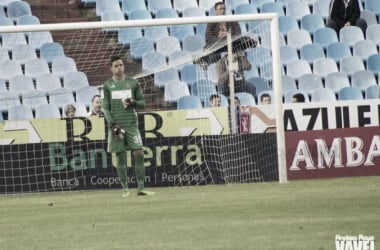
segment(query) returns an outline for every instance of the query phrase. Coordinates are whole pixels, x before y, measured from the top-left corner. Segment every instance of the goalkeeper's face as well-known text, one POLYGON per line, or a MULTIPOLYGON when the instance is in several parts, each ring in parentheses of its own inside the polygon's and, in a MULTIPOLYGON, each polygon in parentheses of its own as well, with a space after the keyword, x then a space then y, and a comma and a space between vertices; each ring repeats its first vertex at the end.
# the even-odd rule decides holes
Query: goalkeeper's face
POLYGON ((111 70, 113 74, 113 75, 118 76, 122 76, 124 73, 124 64, 122 60, 116 60, 112 62, 111 70))

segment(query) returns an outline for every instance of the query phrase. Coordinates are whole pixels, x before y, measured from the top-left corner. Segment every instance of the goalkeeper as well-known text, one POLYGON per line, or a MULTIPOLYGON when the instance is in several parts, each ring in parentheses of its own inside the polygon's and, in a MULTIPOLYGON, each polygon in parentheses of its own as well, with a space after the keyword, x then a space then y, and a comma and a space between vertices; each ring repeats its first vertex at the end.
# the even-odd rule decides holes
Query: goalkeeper
POLYGON ((109 126, 108 141, 108 152, 112 153, 112 164, 116 167, 121 183, 123 190, 123 197, 127 197, 129 194, 127 179, 126 156, 126 151, 131 149, 135 162, 135 169, 137 184, 137 195, 153 195, 154 193, 144 189, 144 179, 145 175, 144 162, 144 155, 142 141, 140 133, 138 129, 138 121, 136 109, 145 107, 145 100, 139 84, 137 80, 125 76, 123 60, 118 56, 111 57, 111 71, 113 75, 111 79, 107 80, 103 85, 103 94, 102 107, 105 118, 109 126))

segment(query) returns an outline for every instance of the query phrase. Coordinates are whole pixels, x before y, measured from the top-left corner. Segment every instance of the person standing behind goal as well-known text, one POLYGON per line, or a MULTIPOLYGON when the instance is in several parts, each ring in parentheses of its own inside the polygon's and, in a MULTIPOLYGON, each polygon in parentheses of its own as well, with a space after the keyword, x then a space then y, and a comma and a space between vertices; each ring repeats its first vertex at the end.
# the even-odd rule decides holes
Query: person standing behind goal
POLYGON ((145 99, 138 81, 132 78, 126 77, 124 70, 124 64, 122 59, 118 55, 111 57, 111 71, 113 76, 103 84, 103 91, 102 108, 106 121, 109 126, 108 139, 108 152, 112 153, 112 164, 116 167, 121 183, 123 191, 123 197, 129 196, 129 192, 127 180, 126 155, 126 150, 131 150, 135 161, 135 169, 137 184, 137 195, 152 195, 156 193, 144 189, 144 179, 145 175, 143 146, 140 132, 138 129, 138 121, 136 109, 145 107, 145 99))

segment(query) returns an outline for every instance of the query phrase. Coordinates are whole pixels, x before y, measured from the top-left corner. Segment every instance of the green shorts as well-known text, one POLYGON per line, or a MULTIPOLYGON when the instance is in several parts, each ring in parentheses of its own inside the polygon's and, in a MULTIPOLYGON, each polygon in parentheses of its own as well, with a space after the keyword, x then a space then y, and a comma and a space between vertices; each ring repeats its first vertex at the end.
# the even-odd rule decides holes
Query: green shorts
POLYGON ((122 152, 128 150, 139 150, 143 149, 143 145, 141 136, 140 132, 136 126, 135 128, 123 129, 125 130, 125 134, 124 138, 120 139, 112 136, 111 130, 109 130, 108 137, 108 152, 114 153, 118 152, 122 152))

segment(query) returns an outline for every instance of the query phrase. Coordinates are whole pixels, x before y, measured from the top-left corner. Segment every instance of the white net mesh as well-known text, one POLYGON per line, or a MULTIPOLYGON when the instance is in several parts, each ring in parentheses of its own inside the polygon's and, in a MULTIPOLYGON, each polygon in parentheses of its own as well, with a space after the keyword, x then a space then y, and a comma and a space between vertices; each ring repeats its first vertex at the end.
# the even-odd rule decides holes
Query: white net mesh
MULTIPOLYGON (((92 97, 100 93, 102 83, 111 76, 109 58, 114 55, 121 56, 125 62, 127 75, 132 76, 140 81, 147 103, 146 109, 139 112, 139 124, 145 147, 146 186, 194 185, 214 183, 233 183, 271 181, 278 180, 276 138, 275 133, 266 133, 275 127, 274 123, 264 126, 252 124, 254 114, 259 113, 256 106, 263 92, 272 95, 273 68, 272 64, 270 20, 262 21, 239 22, 243 34, 232 37, 232 55, 229 59, 226 40, 207 47, 205 36, 206 23, 200 24, 124 27, 69 30, 71 31, 24 32, 25 46, 15 59, 16 52, 8 50, 9 57, 1 62, 7 70, 1 75, 4 87, 0 92, 1 113, 4 119, 1 123, 0 142, 2 149, 0 167, 0 193, 39 192, 121 187, 120 183, 108 153, 106 139, 107 128, 103 117, 87 116, 92 108, 92 97), (235 108, 231 101, 231 78, 235 86, 233 91, 244 108, 235 108), (72 103, 76 109, 76 117, 66 118, 65 106, 72 103), (221 107, 210 108, 210 97, 216 94, 220 97, 221 107)), ((135 186, 133 162, 129 156, 128 173, 130 185, 135 186)), ((272 116, 274 107, 268 106, 272 116)))

